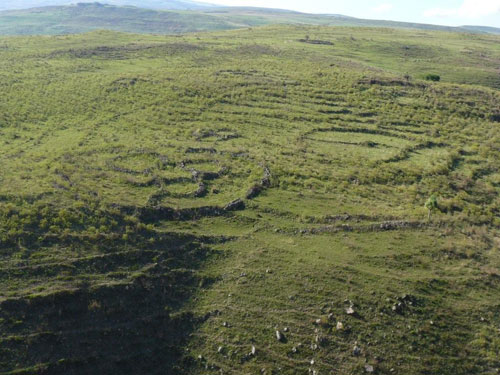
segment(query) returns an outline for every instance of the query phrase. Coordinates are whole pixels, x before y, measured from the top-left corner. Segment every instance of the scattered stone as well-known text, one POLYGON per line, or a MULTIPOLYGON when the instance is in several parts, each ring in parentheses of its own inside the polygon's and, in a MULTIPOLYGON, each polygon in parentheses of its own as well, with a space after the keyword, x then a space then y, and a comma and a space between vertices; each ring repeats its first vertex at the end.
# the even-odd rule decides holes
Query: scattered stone
POLYGON ((229 323, 225 321, 224 321, 222 325, 224 326, 222 327, 227 327, 225 328, 229 327, 229 323))
POLYGON ((315 364, 315 360, 313 358, 310 362, 311 365, 314 365, 315 364))
POLYGON ((314 343, 312 344, 311 345, 311 349, 313 350, 317 350, 318 349, 318 345, 314 343))
POLYGON ((339 321, 338 323, 337 321, 336 328, 338 330, 343 330, 344 328, 344 327, 343 323, 339 321))
POLYGON ((203 361, 203 359, 204 359, 202 355, 200 355, 202 354, 198 355, 198 360, 203 361))
POLYGON ((224 350, 225 349, 221 346, 219 346, 217 352, 220 354, 222 354, 224 350))
POLYGON ((289 328, 288 327, 284 327, 283 331, 286 332, 290 331, 289 330, 289 328))
POLYGON ((292 349, 292 353, 297 353, 298 352, 298 348, 294 346, 292 349))
POLYGON ((328 341, 326 337, 319 335, 318 334, 315 338, 316 343, 320 345, 320 346, 324 346, 326 345, 328 341))
POLYGON ((253 344, 251 350, 250 354, 251 356, 255 356, 256 354, 256 348, 253 344))
POLYGON ((365 367, 365 372, 369 373, 373 373, 374 371, 374 367, 372 365, 366 364, 365 363, 364 369, 365 367))
POLYGON ((416 297, 413 296, 408 294, 404 294, 403 296, 397 298, 397 300, 392 307, 392 311, 398 314, 403 314, 406 310, 415 305, 417 301, 416 297))
POLYGON ((346 313, 349 315, 355 315, 356 312, 355 311, 353 308, 353 306, 351 306, 346 309, 346 313))
POLYGON ((402 314, 403 312, 404 307, 402 303, 400 302, 396 303, 392 306, 392 311, 398 314, 402 314))
POLYGON ((266 268, 266 273, 271 274, 272 272, 272 270, 268 268, 267 270, 266 268))
POLYGON ((359 346, 355 345, 353 349, 353 355, 355 356, 359 356, 361 353, 361 348, 359 346))

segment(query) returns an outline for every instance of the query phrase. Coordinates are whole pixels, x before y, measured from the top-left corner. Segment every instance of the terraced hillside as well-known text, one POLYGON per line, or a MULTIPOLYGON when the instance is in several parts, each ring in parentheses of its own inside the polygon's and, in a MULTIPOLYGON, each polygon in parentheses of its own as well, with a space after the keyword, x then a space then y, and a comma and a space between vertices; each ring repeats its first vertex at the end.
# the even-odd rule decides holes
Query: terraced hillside
POLYGON ((76 36, 5 38, 0 41, 0 374, 362 374, 496 374, 500 366, 500 196, 500 77, 500 38, 493 36, 328 27, 268 27, 255 29, 173 37, 95 32, 76 36), (441 75, 441 83, 421 80, 428 72, 441 75))

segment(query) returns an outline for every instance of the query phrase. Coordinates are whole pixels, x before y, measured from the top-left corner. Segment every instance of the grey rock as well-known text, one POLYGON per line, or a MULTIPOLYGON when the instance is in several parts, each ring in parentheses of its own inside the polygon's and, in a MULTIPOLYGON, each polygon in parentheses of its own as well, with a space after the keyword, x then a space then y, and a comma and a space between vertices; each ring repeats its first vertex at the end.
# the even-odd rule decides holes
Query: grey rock
POLYGON ((365 364, 364 369, 365 367, 365 372, 370 373, 374 373, 374 371, 375 371, 373 366, 368 364, 365 364))
POLYGON ((282 333, 278 330, 276 330, 276 339, 281 342, 284 342, 285 341, 285 337, 283 333, 282 333))
POLYGON ((227 204, 224 208, 225 211, 234 211, 241 210, 245 209, 245 204, 242 199, 237 199, 227 204))

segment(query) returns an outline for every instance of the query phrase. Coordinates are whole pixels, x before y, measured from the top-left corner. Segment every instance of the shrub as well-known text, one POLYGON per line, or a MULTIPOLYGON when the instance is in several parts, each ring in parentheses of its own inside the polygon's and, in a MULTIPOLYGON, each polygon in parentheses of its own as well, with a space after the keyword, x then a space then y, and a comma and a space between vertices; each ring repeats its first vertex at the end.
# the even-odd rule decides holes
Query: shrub
POLYGON ((429 81, 433 81, 436 82, 440 81, 441 77, 439 75, 435 74, 428 74, 425 76, 425 80, 429 81))

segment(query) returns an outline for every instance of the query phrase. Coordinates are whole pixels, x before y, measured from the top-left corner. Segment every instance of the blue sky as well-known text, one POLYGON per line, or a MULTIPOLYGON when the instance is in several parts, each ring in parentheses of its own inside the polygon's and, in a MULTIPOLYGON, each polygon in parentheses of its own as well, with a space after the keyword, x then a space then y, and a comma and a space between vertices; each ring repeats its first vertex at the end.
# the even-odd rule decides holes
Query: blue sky
POLYGON ((360 18, 385 19, 401 21, 428 23, 457 26, 468 24, 493 26, 500 27, 500 0, 366 0, 213 0, 208 2, 236 6, 253 6, 289 9, 311 13, 329 13, 342 14, 360 18))

